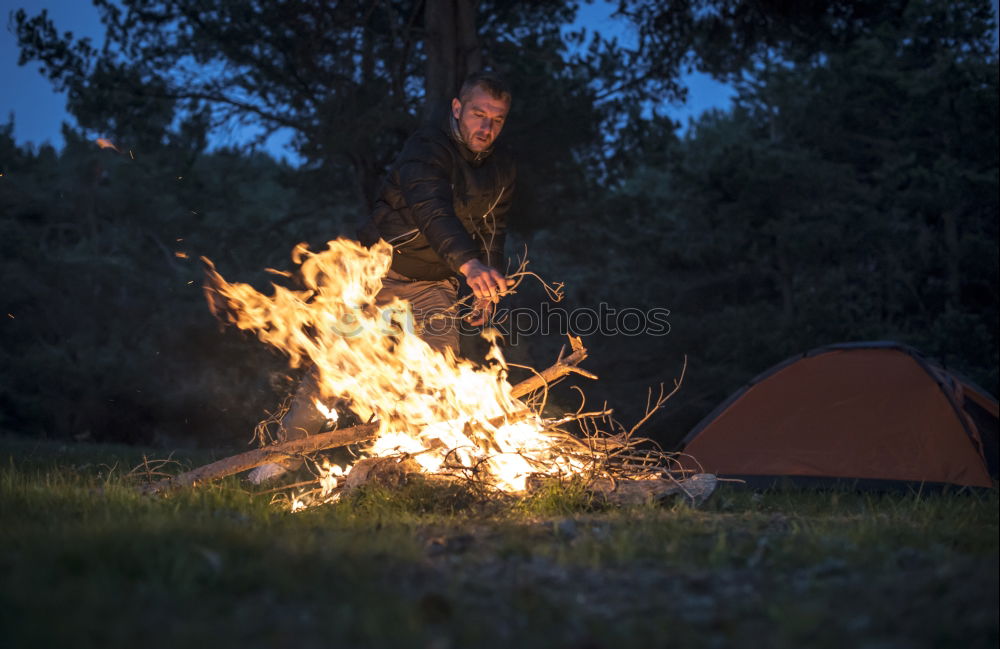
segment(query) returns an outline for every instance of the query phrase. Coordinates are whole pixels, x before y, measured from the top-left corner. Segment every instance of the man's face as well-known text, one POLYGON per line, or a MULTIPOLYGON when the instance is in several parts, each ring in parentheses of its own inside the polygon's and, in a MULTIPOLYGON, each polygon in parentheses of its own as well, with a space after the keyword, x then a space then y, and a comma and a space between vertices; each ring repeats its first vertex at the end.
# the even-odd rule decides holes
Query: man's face
POLYGON ((452 102, 453 115, 459 126, 460 133, 468 148, 476 154, 491 147, 503 128, 511 103, 505 99, 495 99, 480 86, 476 86, 467 95, 464 102, 456 98, 452 102))

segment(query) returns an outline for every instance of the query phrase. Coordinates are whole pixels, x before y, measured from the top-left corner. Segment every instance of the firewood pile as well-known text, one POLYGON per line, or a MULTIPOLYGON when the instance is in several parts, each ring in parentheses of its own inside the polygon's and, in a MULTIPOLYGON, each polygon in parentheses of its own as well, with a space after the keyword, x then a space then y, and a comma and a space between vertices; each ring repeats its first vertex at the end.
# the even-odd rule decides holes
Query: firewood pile
MULTIPOLYGON (((612 418, 612 410, 584 411, 585 398, 577 411, 556 419, 543 419, 546 432, 564 455, 574 458, 585 469, 572 475, 552 475, 551 471, 541 471, 527 480, 528 492, 540 489, 553 480, 577 478, 584 480, 588 491, 599 501, 617 505, 638 504, 677 496, 696 506, 704 502, 715 490, 718 481, 714 475, 689 471, 678 462, 678 454, 662 451, 650 440, 637 435, 638 429, 652 417, 680 387, 686 366, 668 393, 661 384, 657 394, 649 393, 645 416, 628 430, 612 418), (574 421, 584 433, 574 435, 563 428, 574 421)), ((322 462, 315 457, 321 451, 364 444, 374 439, 380 430, 377 421, 312 435, 301 439, 270 444, 175 475, 149 481, 140 488, 148 494, 163 494, 179 488, 203 486, 264 464, 295 458, 306 459, 314 474, 313 479, 269 490, 281 494, 296 509, 332 502, 364 485, 375 484, 389 488, 398 487, 415 475, 451 482, 463 482, 489 493, 489 481, 480 476, 475 465, 445 464, 442 472, 428 476, 409 454, 364 458, 353 464, 348 473, 333 477, 328 462, 322 462)), ((550 387, 571 374, 598 378, 578 365, 587 358, 587 351, 578 338, 570 337, 571 349, 568 355, 561 354, 552 366, 513 386, 510 394, 525 404, 525 416, 541 413, 550 387)))

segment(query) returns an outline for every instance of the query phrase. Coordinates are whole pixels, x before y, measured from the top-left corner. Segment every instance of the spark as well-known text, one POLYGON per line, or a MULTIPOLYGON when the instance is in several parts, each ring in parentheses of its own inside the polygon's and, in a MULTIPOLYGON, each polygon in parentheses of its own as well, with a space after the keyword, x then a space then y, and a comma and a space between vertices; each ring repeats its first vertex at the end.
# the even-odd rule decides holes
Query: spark
POLYGON ((104 138, 96 138, 96 144, 102 149, 111 149, 117 153, 121 153, 119 149, 109 140, 104 138))

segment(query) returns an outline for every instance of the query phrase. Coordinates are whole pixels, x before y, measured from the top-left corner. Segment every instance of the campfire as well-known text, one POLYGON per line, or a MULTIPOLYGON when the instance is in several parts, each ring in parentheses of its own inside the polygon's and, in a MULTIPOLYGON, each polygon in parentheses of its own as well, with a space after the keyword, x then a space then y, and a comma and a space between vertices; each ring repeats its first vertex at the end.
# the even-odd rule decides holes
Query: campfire
MULTIPOLYGON (((577 366, 588 354, 578 339, 570 337, 570 354, 560 356, 555 365, 514 386, 507 381, 509 367, 493 335, 484 365, 434 350, 419 337, 409 304, 399 300, 376 306, 375 299, 392 258, 392 247, 383 241, 369 249, 351 240, 337 239, 317 253, 300 244, 292 253, 299 288, 291 289, 275 284, 269 296, 247 284, 227 282, 207 259, 207 292, 214 314, 286 354, 292 367, 305 367, 316 374, 319 391, 316 407, 327 415, 334 430, 291 442, 275 443, 260 434, 261 448, 155 484, 155 491, 179 484, 196 484, 278 459, 361 442, 359 462, 342 467, 325 460, 311 463, 315 477, 288 498, 293 510, 335 501, 352 488, 388 472, 398 475, 417 473, 444 480, 465 480, 487 490, 521 495, 544 481, 577 477, 586 480, 590 488, 614 500, 626 501, 679 492, 698 502, 714 489, 714 476, 686 473, 672 455, 658 450, 634 433, 680 386, 683 370, 672 391, 650 396, 644 419, 628 430, 615 421, 610 410, 568 413, 555 419, 542 416, 549 386, 571 372, 597 378, 577 366), (350 411, 364 424, 337 430, 335 404, 350 411), (582 434, 571 434, 565 427, 575 421, 582 434)), ((517 286, 530 275, 525 263, 511 276, 517 286)), ((436 318, 459 318, 458 306, 436 318)), ((558 287, 549 291, 558 298, 558 287)))

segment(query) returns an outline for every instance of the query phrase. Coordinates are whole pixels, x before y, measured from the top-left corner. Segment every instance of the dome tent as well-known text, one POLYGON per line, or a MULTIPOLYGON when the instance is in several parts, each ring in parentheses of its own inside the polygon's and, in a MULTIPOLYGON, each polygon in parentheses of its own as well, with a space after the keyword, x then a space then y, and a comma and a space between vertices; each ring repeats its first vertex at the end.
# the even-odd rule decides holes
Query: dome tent
POLYGON ((824 346, 788 359, 759 375, 705 417, 682 441, 684 452, 692 457, 684 463, 721 476, 746 478, 751 484, 769 483, 784 476, 803 483, 851 480, 874 487, 884 481, 992 487, 997 471, 998 401, 988 393, 927 359, 909 346, 891 342, 864 342, 824 346))

